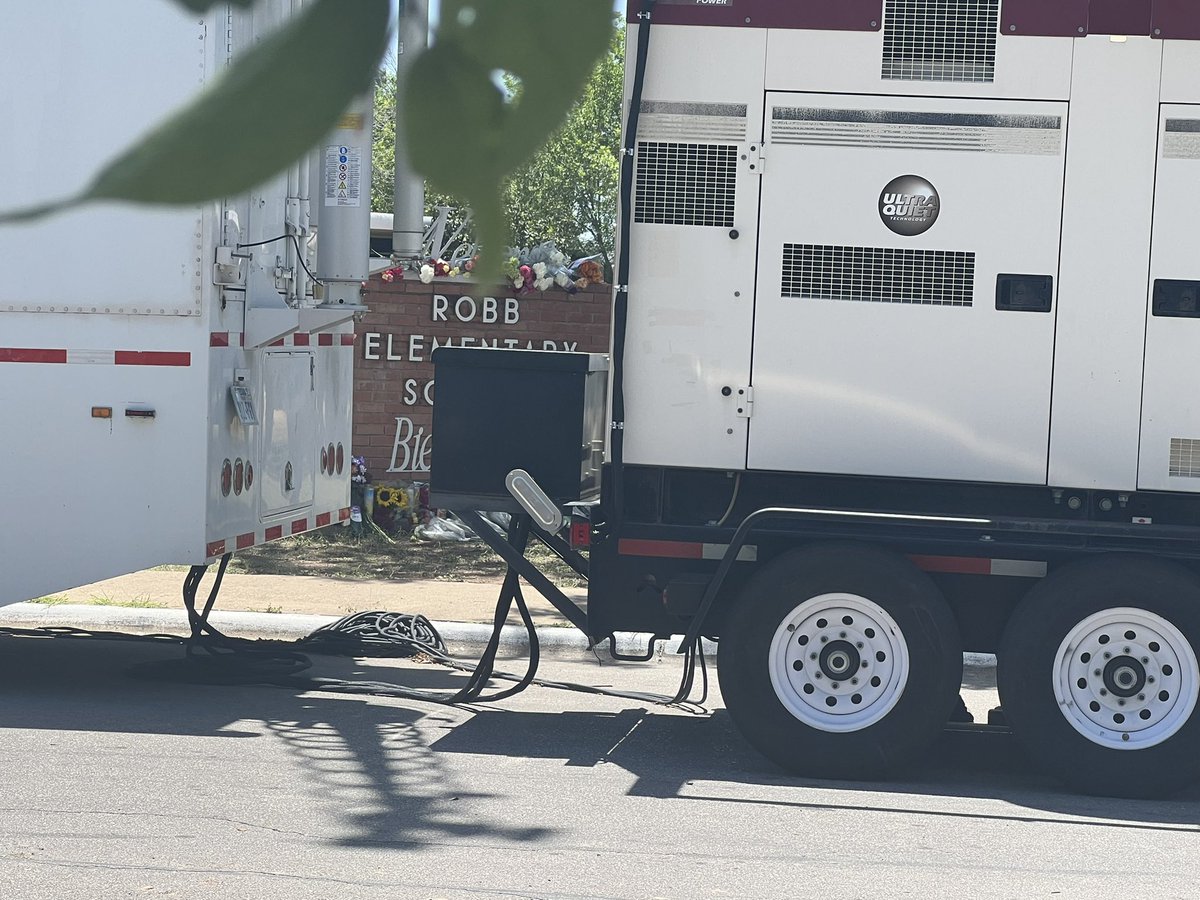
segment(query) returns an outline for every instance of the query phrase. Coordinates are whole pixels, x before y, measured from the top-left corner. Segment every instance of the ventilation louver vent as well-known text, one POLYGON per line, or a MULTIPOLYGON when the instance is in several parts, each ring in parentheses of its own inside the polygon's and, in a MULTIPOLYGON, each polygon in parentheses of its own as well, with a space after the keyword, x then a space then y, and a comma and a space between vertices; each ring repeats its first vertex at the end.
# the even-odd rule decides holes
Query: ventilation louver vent
POLYGON ((771 129, 771 142, 790 145, 941 150, 1029 155, 1061 155, 1063 148, 1063 119, 1059 116, 1020 114, 979 114, 801 107, 773 107, 771 129))
POLYGON ((689 143, 638 142, 635 223, 732 228, 734 222, 737 152, 736 146, 689 143))
POLYGON ((784 244, 782 296, 792 298, 966 307, 973 305, 975 253, 965 252, 796 244, 784 244))
POLYGON ((1170 477, 1200 478, 1200 440, 1176 438, 1170 441, 1170 456, 1169 473, 1170 477))
POLYGON ((888 80, 971 82, 994 82, 999 10, 999 0, 888 0, 885 14, 882 77, 888 80))
POLYGON ((706 141, 739 143, 747 140, 747 105, 733 104, 685 102, 644 101, 641 105, 638 132, 638 139, 672 141, 706 141))

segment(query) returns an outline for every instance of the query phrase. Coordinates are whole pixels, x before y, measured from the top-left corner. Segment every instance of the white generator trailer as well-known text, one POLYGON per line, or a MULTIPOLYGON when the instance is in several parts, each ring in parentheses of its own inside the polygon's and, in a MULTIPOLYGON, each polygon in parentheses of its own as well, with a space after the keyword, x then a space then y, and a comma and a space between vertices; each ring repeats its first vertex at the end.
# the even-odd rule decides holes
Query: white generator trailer
POLYGON ((965 650, 998 653, 1002 717, 1034 759, 1081 790, 1117 795, 1158 795, 1200 775, 1200 393, 1192 381, 1200 342, 1200 3, 1152 0, 630 0, 622 233, 608 404, 574 419, 528 411, 597 401, 583 386, 597 366, 513 352, 439 350, 434 502, 456 508, 524 508, 554 529, 559 521, 545 501, 591 511, 587 632, 597 641, 619 631, 718 637, 723 700, 748 740, 775 762, 806 775, 869 778, 918 758, 953 716, 965 650), (522 409, 500 414, 508 371, 556 370, 507 391, 522 409), (480 458, 511 448, 483 480, 480 458))
MULTIPOLYGON (((349 512, 353 321, 366 271, 369 230, 370 116, 348 116, 317 154, 316 166, 297 165, 245 196, 186 209, 97 204, 31 224, 0 227, 0 418, 6 423, 0 542, 0 605, 164 563, 203 565, 236 550, 345 520, 349 512), (310 258, 310 237, 319 211, 323 240, 318 259, 310 258), (345 157, 350 181, 332 181, 345 157)), ((233 59, 302 7, 292 0, 264 0, 247 9, 221 3, 204 15, 161 0, 122 0, 95 4, 15 4, 6 10, 5 33, 16 36, 0 56, 0 163, 4 171, 0 208, 14 209, 69 194, 87 183, 98 168, 195 94, 233 59)), ((287 116, 305 102, 301 93, 276 98, 279 116, 287 116)))

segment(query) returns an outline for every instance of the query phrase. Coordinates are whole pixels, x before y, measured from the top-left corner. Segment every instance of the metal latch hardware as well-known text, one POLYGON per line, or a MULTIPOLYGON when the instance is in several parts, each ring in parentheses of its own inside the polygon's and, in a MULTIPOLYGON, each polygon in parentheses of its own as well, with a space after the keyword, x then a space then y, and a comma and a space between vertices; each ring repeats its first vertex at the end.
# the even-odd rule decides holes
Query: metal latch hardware
POLYGON ((739 387, 736 391, 735 398, 737 402, 737 415, 741 418, 750 418, 753 413, 754 398, 752 386, 739 387))

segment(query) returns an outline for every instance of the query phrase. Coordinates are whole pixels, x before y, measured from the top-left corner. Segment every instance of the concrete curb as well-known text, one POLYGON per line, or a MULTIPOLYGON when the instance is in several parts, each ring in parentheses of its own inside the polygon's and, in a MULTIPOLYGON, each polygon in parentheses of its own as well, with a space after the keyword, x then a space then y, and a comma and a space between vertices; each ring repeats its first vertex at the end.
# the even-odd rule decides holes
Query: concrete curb
MULTIPOLYGON (((70 627, 94 631, 112 631, 141 634, 158 633, 184 635, 189 631, 184 610, 131 608, 65 604, 52 606, 29 603, 18 603, 0 608, 0 627, 25 628, 70 627)), ((339 618, 330 616, 214 611, 209 620, 217 629, 229 635, 251 639, 298 640, 339 618)), ((477 623, 433 622, 451 654, 472 657, 480 656, 491 636, 491 626, 477 623)), ((541 627, 536 630, 542 655, 558 658, 592 658, 586 636, 572 627, 541 627)), ((528 653, 528 642, 524 627, 508 625, 502 631, 498 656, 505 658, 525 657, 528 653)), ((624 656, 641 656, 647 653, 648 638, 645 634, 617 633, 616 652, 624 656)), ((966 653, 963 665, 974 668, 995 667, 996 660, 993 654, 966 653)), ((657 644, 656 653, 675 655, 679 641, 675 639, 657 644)), ((717 644, 704 641, 704 650, 709 660, 716 662, 717 644)), ((609 658, 609 648, 606 642, 595 651, 609 658)))

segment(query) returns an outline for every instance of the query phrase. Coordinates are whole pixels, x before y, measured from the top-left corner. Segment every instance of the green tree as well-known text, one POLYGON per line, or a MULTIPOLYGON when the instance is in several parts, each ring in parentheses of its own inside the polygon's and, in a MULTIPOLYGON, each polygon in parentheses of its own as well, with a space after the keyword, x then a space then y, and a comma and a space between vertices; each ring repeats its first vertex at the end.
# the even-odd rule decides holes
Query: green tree
MULTIPOLYGON (((624 29, 617 28, 607 52, 594 70, 583 93, 556 134, 505 186, 504 199, 513 245, 526 247, 551 239, 571 258, 599 255, 610 274, 615 241, 624 65, 624 29)), ((376 83, 372 197, 374 211, 391 211, 393 199, 395 144, 395 74, 383 69, 376 83)), ((449 225, 451 233, 462 220, 462 202, 449 194, 427 189, 426 214, 433 216, 440 205, 456 208, 449 225)), ((520 102, 520 85, 510 82, 514 102, 520 102)), ((469 228, 466 239, 471 242, 478 236, 469 228)))
POLYGON ((611 274, 614 249, 620 167, 621 112, 624 70, 624 29, 616 28, 608 51, 594 70, 582 96, 572 108, 562 128, 505 186, 505 207, 516 246, 527 246, 552 239, 570 257, 600 255, 607 272, 611 274))

